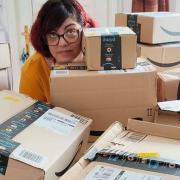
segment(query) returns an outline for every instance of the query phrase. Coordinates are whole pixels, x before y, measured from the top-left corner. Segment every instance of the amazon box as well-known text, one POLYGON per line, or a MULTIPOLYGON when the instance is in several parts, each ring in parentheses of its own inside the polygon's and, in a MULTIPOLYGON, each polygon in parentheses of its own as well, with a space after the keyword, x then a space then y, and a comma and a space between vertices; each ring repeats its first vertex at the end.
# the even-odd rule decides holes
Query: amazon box
POLYGON ((52 99, 52 103, 56 106, 62 107, 74 112, 93 119, 93 123, 91 131, 91 135, 95 136, 99 134, 103 131, 113 122, 117 120, 123 123, 123 124, 127 124, 127 119, 130 117, 136 118, 147 121, 153 121, 154 117, 154 108, 157 103, 156 96, 156 72, 155 68, 151 65, 144 59, 139 59, 136 69, 101 71, 89 71, 81 70, 77 71, 73 70, 67 70, 63 71, 59 70, 51 72, 50 86, 50 90, 52 99))
POLYGON ((132 13, 128 14, 124 13, 120 13, 116 14, 115 19, 115 25, 118 26, 127 26, 133 29, 136 33, 138 37, 138 42, 151 44, 155 44, 171 42, 175 42, 180 41, 180 23, 179 25, 180 17, 180 13, 160 12, 147 12, 143 13, 132 13))
POLYGON ((87 69, 90 70, 106 70, 134 68, 136 64, 137 55, 136 48, 137 40, 136 35, 132 30, 127 27, 110 27, 108 28, 87 28, 83 30, 83 39, 82 43, 83 47, 83 50, 85 54, 85 61, 87 65, 87 69))
POLYGON ((158 101, 166 101, 175 100, 179 99, 180 101, 180 68, 176 68, 176 69, 171 70, 159 73, 158 74, 158 82, 157 80, 158 88, 158 94, 157 92, 158 97, 158 101))
POLYGON ((118 122, 116 122, 110 126, 100 138, 96 141, 82 158, 62 177, 62 180, 68 180, 69 177, 72 176, 77 180, 86 179, 84 180, 101 179, 129 179, 129 180, 133 179, 142 180, 146 179, 159 180, 178 180, 180 177, 180 172, 179 168, 180 162, 179 160, 180 156, 179 148, 180 144, 180 127, 170 126, 154 123, 140 121, 136 121, 131 119, 128 123, 127 130, 124 130, 124 127, 118 122))
POLYGON ((168 43, 166 44, 152 45, 138 44, 138 48, 140 52, 139 54, 142 56, 147 58, 149 62, 150 62, 156 67, 157 71, 165 71, 176 68, 180 67, 180 43, 168 43))
POLYGON ((1 114, 0 123, 0 180, 51 180, 56 179, 63 174, 74 161, 80 156, 86 147, 88 137, 90 128, 91 120, 61 108, 57 108, 49 104, 37 101, 18 93, 7 91, 0 91, 0 110, 1 114))

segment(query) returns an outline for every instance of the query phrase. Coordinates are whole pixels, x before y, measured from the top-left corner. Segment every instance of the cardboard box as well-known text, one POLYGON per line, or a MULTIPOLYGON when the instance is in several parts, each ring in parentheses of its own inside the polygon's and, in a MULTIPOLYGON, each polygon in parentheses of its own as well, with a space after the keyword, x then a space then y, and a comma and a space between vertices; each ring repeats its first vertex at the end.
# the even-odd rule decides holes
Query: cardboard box
POLYGON ((61 108, 56 108, 52 105, 37 101, 17 93, 8 91, 0 91, 0 110, 1 108, 0 128, 0 180, 42 180, 51 180, 56 179, 64 173, 74 161, 76 161, 86 148, 90 128, 91 120, 61 108))
POLYGON ((157 92, 158 97, 158 101, 168 101, 173 100, 180 99, 180 68, 176 68, 176 69, 171 70, 159 73, 158 74, 158 94, 157 92))
POLYGON ((0 44, 0 52, 2 59, 1 57, 0 65, 0 69, 6 68, 11 66, 10 59, 10 54, 9 45, 5 43, 6 44, 0 44))
POLYGON ((150 62, 156 67, 157 71, 164 71, 180 67, 180 59, 179 61, 180 53, 180 43, 167 43, 169 44, 152 45, 138 44, 138 46, 140 50, 140 55, 147 58, 149 62, 150 62))
POLYGON ((0 90, 7 89, 8 90, 9 89, 10 91, 11 87, 10 79, 7 67, 6 69, 0 69, 0 90))
POLYGON ((169 125, 176 126, 180 127, 180 114, 177 112, 163 111, 159 110, 157 113, 157 115, 155 117, 155 121, 156 123, 169 125))
POLYGON ((178 100, 174 101, 159 102, 158 104, 155 115, 155 122, 157 123, 170 125, 177 126, 179 127, 180 125, 180 101, 178 100), (179 106, 179 110, 178 108, 179 106))
POLYGON ((87 69, 90 70, 100 70, 121 69, 134 68, 136 64, 137 55, 136 51, 136 47, 137 41, 136 35, 132 30, 127 27, 110 27, 108 28, 87 28, 83 30, 83 33, 82 48, 85 54, 85 61, 87 65, 87 69))
POLYGON ((89 150, 62 178, 62 180, 66 180, 70 175, 78 180, 83 179, 87 180, 92 179, 96 177, 105 177, 110 179, 114 179, 117 177, 131 180, 132 179, 145 180, 143 179, 166 180, 177 180, 180 178, 180 174, 179 167, 180 163, 179 159, 180 155, 179 149, 180 143, 180 127, 170 126, 159 124, 147 122, 140 121, 136 121, 131 119, 128 123, 128 127, 125 131, 123 127, 119 122, 112 124, 98 140, 93 144, 89 150))
POLYGON ((154 117, 154 108, 157 104, 156 85, 156 71, 146 60, 142 58, 135 69, 120 70, 102 71, 82 71, 84 70, 74 71, 67 70, 63 71, 51 71, 50 90, 51 94, 52 102, 55 106, 63 107, 69 110, 93 119, 93 122, 91 134, 92 135, 96 136, 106 129, 111 123, 117 120, 123 123, 123 124, 127 124, 127 119, 131 117, 136 118, 147 121, 153 121, 154 117))
POLYGON ((150 44, 154 44, 171 42, 175 42, 180 41, 180 23, 179 25, 180 17, 180 13, 160 12, 147 12, 145 13, 132 13, 128 14, 124 13, 120 13, 116 14, 115 21, 115 25, 118 26, 127 26, 133 29, 137 34, 138 38, 138 42, 146 43, 150 44))

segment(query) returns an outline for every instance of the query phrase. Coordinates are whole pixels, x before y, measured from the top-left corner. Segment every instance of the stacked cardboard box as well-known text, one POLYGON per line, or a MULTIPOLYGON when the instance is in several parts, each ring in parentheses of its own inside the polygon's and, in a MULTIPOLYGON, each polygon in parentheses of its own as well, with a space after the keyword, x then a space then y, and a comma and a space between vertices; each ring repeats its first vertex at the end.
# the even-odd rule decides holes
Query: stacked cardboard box
POLYGON ((155 68, 146 61, 146 59, 139 59, 139 61, 136 68, 132 69, 121 70, 99 71, 74 70, 55 71, 55 70, 51 72, 51 79, 50 83, 52 100, 53 104, 56 106, 62 107, 82 115, 89 117, 93 119, 93 123, 91 131, 92 135, 96 136, 103 131, 113 122, 117 120, 121 122, 126 125, 128 118, 136 118, 147 121, 153 121, 154 117, 154 113, 155 107, 157 103, 156 94, 156 72, 155 68))
POLYGON ((10 56, 9 45, 6 43, 2 43, 4 44, 0 44, 0 51, 1 57, 3 57, 0 62, 0 90, 5 89, 11 89, 11 80, 10 76, 11 78, 10 69, 11 64, 10 61, 10 56))
POLYGON ((0 109, 1 114, 0 123, 0 180, 49 180, 56 179, 64 173, 65 173, 71 164, 81 156, 86 147, 87 141, 89 135, 91 120, 89 119, 73 113, 62 108, 57 108, 49 104, 33 100, 30 98, 14 92, 6 91, 0 91, 0 109))
POLYGON ((143 13, 130 13, 128 14, 124 13, 120 13, 116 14, 115 21, 115 25, 118 26, 127 26, 131 28, 135 31, 138 36, 138 42, 151 44, 155 44, 171 42, 175 42, 180 41, 180 24, 178 23, 180 20, 180 13, 160 12, 147 12, 143 13))
POLYGON ((157 71, 165 71, 170 70, 176 68, 180 68, 180 43, 171 43, 154 45, 150 45, 140 44, 139 42, 138 47, 140 56, 147 57, 148 61, 153 65, 156 67, 157 71))
POLYGON ((158 79, 158 101, 168 101, 173 100, 180 99, 180 68, 177 68, 175 69, 158 73, 159 78, 158 79))
POLYGON ((137 57, 136 48, 137 40, 136 35, 130 28, 126 27, 109 27, 107 28, 87 28, 83 30, 83 33, 82 48, 84 52, 86 65, 88 70, 100 70, 121 69, 134 68, 136 65, 136 61, 137 57))
POLYGON ((162 71, 180 67, 179 54, 180 44, 175 42, 180 41, 180 24, 178 23, 180 19, 180 13, 160 12, 156 13, 152 12, 146 13, 132 13, 128 14, 124 13, 120 13, 116 14, 115 23, 116 21, 116 26, 127 26, 134 30, 138 37, 138 48, 140 52, 140 56, 147 57, 150 62, 156 67, 158 71, 162 71), (146 44, 140 44, 144 42, 146 44))
POLYGON ((180 168, 179 170, 180 162, 179 160, 180 156, 179 150, 180 142, 180 128, 178 127, 164 125, 160 124, 131 120, 129 120, 127 130, 124 130, 123 125, 117 122, 113 124, 109 127, 101 137, 95 142, 87 152, 61 179, 66 180, 73 175, 74 179, 78 180, 83 179, 88 180, 105 178, 106 179, 137 179, 139 180, 144 179, 163 180, 161 179, 172 180, 178 180, 180 177, 180 168))

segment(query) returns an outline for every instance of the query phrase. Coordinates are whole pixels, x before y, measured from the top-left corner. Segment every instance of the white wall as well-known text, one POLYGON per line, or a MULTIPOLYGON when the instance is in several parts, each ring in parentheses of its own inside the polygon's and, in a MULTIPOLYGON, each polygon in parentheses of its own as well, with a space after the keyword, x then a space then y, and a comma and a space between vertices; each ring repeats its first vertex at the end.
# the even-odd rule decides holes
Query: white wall
MULTIPOLYGON (((18 83, 20 75, 20 69, 21 65, 20 60, 20 56, 22 52, 22 50, 25 44, 24 38, 21 34, 24 30, 24 25, 28 25, 31 26, 33 20, 36 16, 38 11, 43 3, 47 1, 45 0, 0 0, 0 5, 3 1, 6 5, 8 14, 7 17, 7 22, 3 21, 6 25, 8 28, 10 36, 11 47, 12 55, 11 54, 13 71, 14 89, 17 90, 18 88, 18 83)), ((114 16, 116 12, 131 12, 131 6, 132 0, 79 0, 80 2, 85 8, 89 14, 93 17, 99 22, 100 26, 113 26, 114 24, 114 16)), ((170 0, 170 10, 173 11, 180 12, 180 0, 170 0)))

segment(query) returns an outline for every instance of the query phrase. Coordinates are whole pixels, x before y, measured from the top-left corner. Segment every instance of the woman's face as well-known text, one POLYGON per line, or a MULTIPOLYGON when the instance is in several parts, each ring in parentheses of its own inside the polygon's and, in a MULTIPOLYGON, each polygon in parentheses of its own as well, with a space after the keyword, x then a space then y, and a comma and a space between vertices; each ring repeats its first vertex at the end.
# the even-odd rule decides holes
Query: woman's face
POLYGON ((69 63, 73 61, 73 59, 77 57, 81 50, 81 25, 76 22, 73 18, 69 17, 64 22, 59 28, 47 34, 46 37, 51 55, 55 58, 57 64, 64 64, 69 63))

